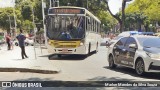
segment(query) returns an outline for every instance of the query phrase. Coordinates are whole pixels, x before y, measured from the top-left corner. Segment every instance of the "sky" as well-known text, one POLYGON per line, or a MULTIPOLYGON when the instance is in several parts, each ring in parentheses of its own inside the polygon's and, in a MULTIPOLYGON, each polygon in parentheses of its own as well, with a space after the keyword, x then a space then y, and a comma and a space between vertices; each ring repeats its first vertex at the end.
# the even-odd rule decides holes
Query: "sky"
MULTIPOLYGON (((109 6, 113 14, 115 14, 119 11, 119 7, 120 8, 122 4, 122 0, 109 0, 109 6)), ((0 0, 0 7, 9 7, 7 6, 13 7, 13 1, 15 0, 0 0)))
POLYGON ((109 7, 112 13, 115 14, 118 12, 119 12, 119 8, 121 8, 122 2, 122 0, 109 0, 109 7))
POLYGON ((13 7, 14 3, 12 2, 15 0, 0 0, 0 7, 13 7))

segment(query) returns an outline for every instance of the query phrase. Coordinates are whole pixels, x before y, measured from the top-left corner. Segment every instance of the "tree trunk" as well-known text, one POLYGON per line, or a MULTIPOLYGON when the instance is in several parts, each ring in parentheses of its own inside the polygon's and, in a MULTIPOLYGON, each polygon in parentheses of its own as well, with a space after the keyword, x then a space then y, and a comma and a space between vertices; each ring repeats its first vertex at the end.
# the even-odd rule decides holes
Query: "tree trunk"
POLYGON ((125 24, 124 26, 125 20, 125 12, 126 0, 123 0, 122 3, 122 23, 121 30, 122 32, 125 31, 125 24))
POLYGON ((117 16, 112 13, 109 7, 108 2, 107 0, 104 0, 105 4, 106 2, 108 12, 110 13, 112 17, 113 17, 117 20, 120 25, 120 27, 119 31, 122 32, 122 20, 117 16))
POLYGON ((145 31, 148 32, 149 30, 149 29, 148 25, 143 26, 145 27, 145 31))
POLYGON ((122 5, 122 18, 121 19, 117 16, 113 14, 110 10, 108 3, 108 0, 104 0, 104 1, 107 5, 107 9, 111 15, 113 17, 118 21, 120 25, 120 30, 119 28, 120 32, 124 32, 123 31, 125 27, 124 23, 125 21, 125 12, 126 0, 123 0, 122 5))

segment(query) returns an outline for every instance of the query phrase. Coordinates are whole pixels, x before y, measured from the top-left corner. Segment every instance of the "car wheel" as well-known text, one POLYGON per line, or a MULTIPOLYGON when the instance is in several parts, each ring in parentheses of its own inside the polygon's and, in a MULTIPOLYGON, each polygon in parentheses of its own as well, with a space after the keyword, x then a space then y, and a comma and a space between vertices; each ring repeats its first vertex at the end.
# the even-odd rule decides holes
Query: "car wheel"
POLYGON ((145 70, 145 66, 143 61, 144 60, 140 59, 136 62, 135 67, 136 73, 141 76, 143 75, 145 71, 143 70, 145 70))
POLYGON ((114 68, 117 66, 114 64, 114 60, 112 55, 110 55, 108 60, 109 64, 109 68, 113 69, 114 68))

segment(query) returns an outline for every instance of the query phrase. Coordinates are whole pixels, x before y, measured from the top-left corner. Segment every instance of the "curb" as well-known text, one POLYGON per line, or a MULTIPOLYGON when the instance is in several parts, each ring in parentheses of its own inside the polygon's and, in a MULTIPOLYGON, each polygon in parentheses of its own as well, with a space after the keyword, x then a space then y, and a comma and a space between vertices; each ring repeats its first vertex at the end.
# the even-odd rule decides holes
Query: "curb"
POLYGON ((36 73, 49 74, 56 74, 60 72, 60 70, 58 71, 59 70, 52 71, 54 70, 47 70, 35 69, 21 68, 0 68, 0 72, 27 72, 36 73))

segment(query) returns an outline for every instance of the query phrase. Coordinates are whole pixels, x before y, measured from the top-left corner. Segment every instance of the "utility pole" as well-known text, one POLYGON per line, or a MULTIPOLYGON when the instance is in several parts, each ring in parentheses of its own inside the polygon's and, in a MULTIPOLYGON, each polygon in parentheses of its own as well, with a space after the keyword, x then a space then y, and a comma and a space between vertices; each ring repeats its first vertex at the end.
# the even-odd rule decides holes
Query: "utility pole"
POLYGON ((13 10, 14 14, 14 22, 15 26, 14 31, 14 36, 18 35, 16 34, 17 32, 17 27, 16 29, 17 25, 16 20, 15 7, 15 0, 14 1, 14 6, 13 10))
POLYGON ((11 20, 9 15, 7 15, 9 19, 9 23, 10 27, 8 28, 10 28, 10 32, 12 32, 11 29, 11 20))
MULTIPOLYGON (((47 47, 47 41, 46 30, 46 26, 44 22, 45 18, 44 8, 46 8, 46 6, 43 0, 42 1, 42 10, 43 22, 44 33, 45 43, 45 47, 47 47)), ((51 3, 51 0, 50 1, 51 3)))
POLYGON ((35 26, 34 13, 34 9, 32 5, 32 12, 33 16, 33 20, 32 24, 33 22, 34 32, 34 49, 35 55, 35 59, 37 59, 36 54, 35 46, 36 36, 36 31, 35 26))
MULTIPOLYGON (((50 0, 50 9, 52 6, 52 0, 50 0)), ((42 0, 42 1, 43 1, 44 0, 42 0)))
POLYGON ((87 10, 88 8, 88 0, 87 1, 87 10))

